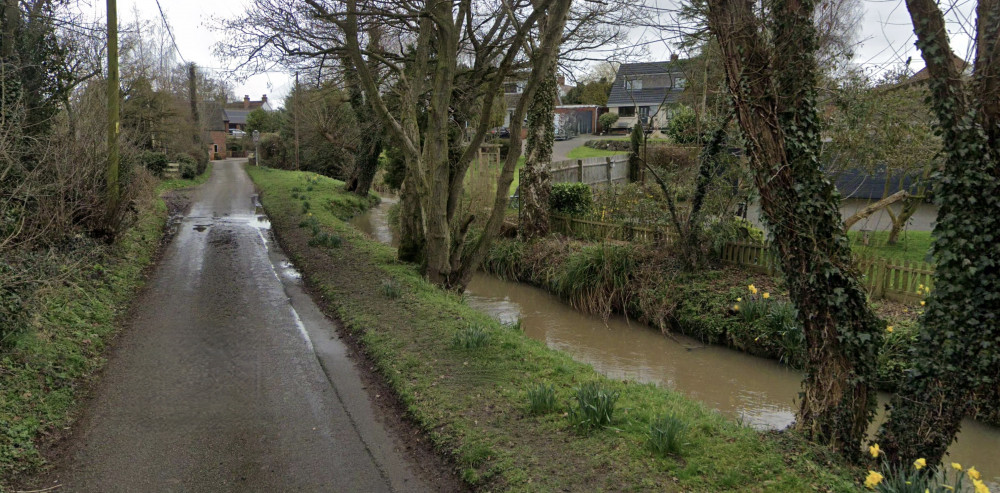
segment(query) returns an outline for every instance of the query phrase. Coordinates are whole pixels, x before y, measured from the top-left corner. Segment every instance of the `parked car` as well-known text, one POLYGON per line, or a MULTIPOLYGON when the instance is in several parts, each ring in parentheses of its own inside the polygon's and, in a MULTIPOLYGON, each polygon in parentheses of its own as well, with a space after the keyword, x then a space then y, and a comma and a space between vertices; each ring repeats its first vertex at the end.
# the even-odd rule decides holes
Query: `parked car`
POLYGON ((491 135, 497 138, 510 138, 510 133, 508 128, 504 127, 497 127, 490 130, 491 135))
POLYGON ((230 129, 229 132, 230 135, 236 137, 243 137, 247 134, 243 130, 237 129, 230 129))

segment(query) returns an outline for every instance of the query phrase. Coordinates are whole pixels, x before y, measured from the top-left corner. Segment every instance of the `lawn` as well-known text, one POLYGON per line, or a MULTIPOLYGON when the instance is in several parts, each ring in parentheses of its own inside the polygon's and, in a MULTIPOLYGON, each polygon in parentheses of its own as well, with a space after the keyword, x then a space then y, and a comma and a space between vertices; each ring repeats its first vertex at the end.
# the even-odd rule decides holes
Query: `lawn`
POLYGON ((623 154, 627 152, 621 151, 611 151, 596 149, 585 146, 580 146, 571 150, 566 156, 570 159, 582 159, 598 157, 605 157, 623 154))
POLYGON ((524 335, 516 326, 505 326, 466 305, 461 296, 427 284, 415 265, 399 262, 394 249, 369 240, 342 220, 362 205, 357 198, 345 198, 339 182, 312 174, 254 168, 248 170, 258 187, 281 244, 331 313, 343 321, 345 334, 360 341, 372 363, 401 400, 408 413, 440 451, 451 458, 464 480, 479 491, 858 491, 858 472, 790 434, 761 433, 732 421, 681 394, 651 385, 602 378, 593 368, 524 335), (593 427, 577 401, 578 389, 590 384, 617 398, 610 425, 593 427), (650 421, 668 415, 685 425, 678 452, 663 455, 650 449, 650 421), (292 198, 292 189, 308 183, 314 187, 307 197, 292 198), (310 235, 338 236, 335 246, 317 244, 310 235), (300 201, 305 199, 321 205, 304 216, 300 201))
POLYGON ((876 231, 871 233, 870 245, 866 246, 860 243, 860 233, 856 231, 850 231, 848 235, 852 242, 852 248, 855 252, 867 255, 879 256, 894 260, 916 262, 927 262, 927 256, 930 250, 932 240, 931 232, 923 231, 908 231, 901 233, 897 245, 887 245, 888 231, 876 231))

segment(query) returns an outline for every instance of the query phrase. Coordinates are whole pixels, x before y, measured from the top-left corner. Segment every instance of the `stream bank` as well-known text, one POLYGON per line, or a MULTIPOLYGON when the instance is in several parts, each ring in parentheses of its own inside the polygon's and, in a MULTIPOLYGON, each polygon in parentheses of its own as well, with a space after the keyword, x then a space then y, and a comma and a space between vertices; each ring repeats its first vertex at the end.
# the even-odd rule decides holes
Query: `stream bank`
MULTIPOLYGON (((492 275, 477 272, 466 293, 467 303, 504 323, 519 322, 526 335, 591 366, 600 373, 614 379, 654 384, 684 393, 735 420, 760 430, 781 430, 792 424, 798 405, 796 401, 802 379, 802 372, 778 363, 780 345, 767 345, 752 340, 761 333, 726 329, 737 324, 725 309, 734 299, 745 295, 747 283, 756 281, 761 291, 777 289, 760 275, 747 280, 748 272, 740 272, 733 277, 703 276, 697 283, 684 285, 673 292, 660 294, 660 299, 682 300, 683 306, 670 312, 685 318, 684 325, 697 339, 683 335, 664 336, 641 321, 614 314, 606 318, 582 313, 545 289, 522 283, 500 279, 492 275), (741 344, 755 347, 757 356, 751 356, 741 344), (732 298, 720 299, 719 292, 732 298), (722 347, 719 342, 737 349, 722 347)), ((1000 429, 971 419, 965 419, 958 441, 951 447, 949 460, 975 466, 987 478, 1000 476, 1000 429)), ((529 273, 537 280, 553 279, 553 271, 569 252, 582 246, 564 243, 550 251, 522 257, 537 259, 533 263, 504 270, 495 252, 510 244, 511 240, 501 240, 489 259, 496 272, 512 277, 529 273)), ((385 214, 395 199, 390 199, 352 220, 353 225, 380 242, 391 244, 393 239, 385 214)), ((872 426, 873 433, 884 417, 880 414, 872 426)), ((887 401, 887 394, 880 395, 882 405, 887 401)))
POLYGON ((450 458, 464 480, 478 489, 517 491, 750 491, 858 491, 857 480, 863 474, 790 433, 761 432, 737 423, 685 396, 650 384, 619 381, 602 376, 591 367, 503 325, 486 314, 469 306, 461 297, 425 283, 413 265, 397 262, 394 249, 368 239, 341 219, 352 214, 342 206, 346 194, 335 190, 338 183, 312 174, 262 169, 251 171, 280 242, 324 305, 359 340, 376 368, 400 400, 409 416, 425 431, 438 450, 450 458), (611 427, 582 432, 571 423, 567 415, 575 406, 577 389, 590 383, 618 396, 611 427), (647 447, 651 421, 668 414, 687 424, 684 445, 679 454, 660 456, 647 447), (539 385, 552 385, 555 409, 537 414, 529 412, 528 390, 539 385), (485 334, 482 348, 459 344, 471 331, 485 334))

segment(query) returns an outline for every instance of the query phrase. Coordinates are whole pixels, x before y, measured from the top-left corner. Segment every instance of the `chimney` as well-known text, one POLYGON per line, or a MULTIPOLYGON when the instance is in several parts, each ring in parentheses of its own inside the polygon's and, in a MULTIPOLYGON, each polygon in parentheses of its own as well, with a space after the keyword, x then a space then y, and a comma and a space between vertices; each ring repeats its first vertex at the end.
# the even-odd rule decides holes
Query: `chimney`
POLYGON ((670 59, 671 62, 677 62, 679 58, 679 57, 676 53, 672 53, 670 59))
POLYGON ((244 97, 243 104, 244 109, 248 109, 250 104, 250 100, 249 95, 245 95, 244 97))
POLYGON ((262 95, 262 103, 267 103, 268 99, 266 94, 262 95))

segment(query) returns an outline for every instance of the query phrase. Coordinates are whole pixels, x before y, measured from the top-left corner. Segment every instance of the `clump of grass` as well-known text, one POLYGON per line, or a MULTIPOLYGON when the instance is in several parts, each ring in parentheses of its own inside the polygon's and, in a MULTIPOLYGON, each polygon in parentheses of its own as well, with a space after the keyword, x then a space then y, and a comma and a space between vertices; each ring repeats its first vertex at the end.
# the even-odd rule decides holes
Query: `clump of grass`
POLYGON ((539 415, 549 413, 555 411, 556 407, 555 392, 554 387, 550 384, 539 384, 536 386, 528 389, 529 410, 531 414, 539 415))
POLYGON ((503 326, 506 328, 514 331, 523 332, 522 322, 521 319, 517 319, 516 321, 503 323, 503 326))
POLYGON ((619 391, 611 391, 599 382, 587 382, 576 389, 576 406, 571 406, 568 417, 572 425, 581 431, 587 431, 608 426, 612 423, 616 403, 620 395, 619 391))
POLYGON ((648 442, 649 447, 655 452, 660 455, 665 455, 670 454, 679 455, 684 444, 684 437, 687 429, 687 425, 683 421, 672 414, 667 414, 658 417, 650 423, 648 442))
POLYGON ((521 241, 502 239, 497 239, 489 250, 481 268, 485 271, 505 280, 518 280, 525 248, 525 243, 521 241))
POLYGON ((344 240, 339 235, 322 232, 317 233, 309 241, 309 246, 316 246, 330 248, 340 248, 344 240))
POLYGON ((453 346, 460 349, 469 350, 482 348, 488 345, 490 341, 490 333, 485 329, 477 325, 471 325, 463 328, 456 333, 453 339, 453 346))
POLYGON ((401 295, 401 288, 398 284, 391 280, 386 279, 381 282, 379 287, 379 291, 382 296, 389 299, 398 299, 401 295))
POLYGON ((305 214, 309 212, 310 208, 310 203, 307 201, 303 201, 302 206, 302 213, 305 214))
MULTIPOLYGON (((298 187, 293 187, 292 186, 291 191, 293 194, 299 192, 301 192, 301 189, 298 187)), ((294 195, 293 196, 294 198, 294 195)))
POLYGON ((565 267, 556 281, 557 291, 576 308, 586 312, 600 314, 606 317, 613 311, 625 307, 630 297, 630 282, 638 266, 637 253, 631 246, 625 245, 604 244, 582 249, 579 253, 568 258, 565 267))

